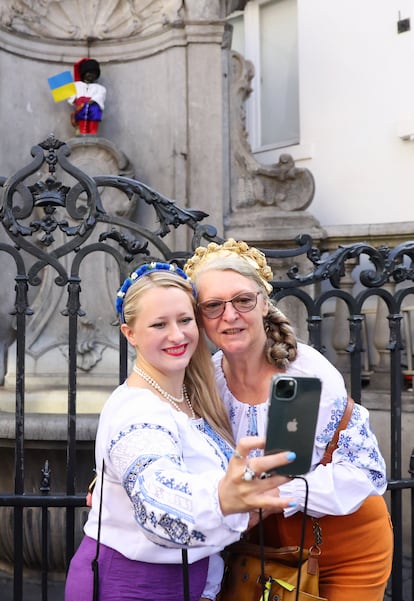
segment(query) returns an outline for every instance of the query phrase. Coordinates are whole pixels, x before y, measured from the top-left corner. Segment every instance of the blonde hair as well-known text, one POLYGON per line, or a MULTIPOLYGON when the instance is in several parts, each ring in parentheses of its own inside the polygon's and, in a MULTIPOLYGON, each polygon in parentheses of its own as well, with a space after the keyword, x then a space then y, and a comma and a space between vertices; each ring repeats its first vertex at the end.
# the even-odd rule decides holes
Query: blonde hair
POLYGON ((269 282, 273 277, 272 269, 267 265, 265 254, 254 247, 249 247, 247 243, 240 241, 236 242, 232 237, 220 245, 212 242, 205 247, 198 247, 195 251, 194 255, 187 261, 184 267, 185 272, 195 283, 195 279, 200 270, 204 270, 211 261, 217 262, 219 257, 230 260, 239 257, 241 261, 239 265, 245 264, 250 266, 249 274, 255 274, 255 279, 259 279, 261 287, 269 294, 274 290, 269 282))
POLYGON ((198 247, 194 254, 187 262, 184 267, 185 273, 190 277, 197 288, 199 276, 209 270, 233 271, 255 282, 263 292, 268 301, 268 314, 262 319, 267 339, 265 354, 268 361, 279 369, 285 370, 290 362, 294 361, 297 355, 297 340, 293 329, 288 319, 275 305, 269 296, 273 289, 269 282, 273 279, 273 272, 267 264, 265 254, 253 247, 249 247, 246 242, 236 242, 233 238, 220 245, 211 242, 207 247, 198 247))
MULTIPOLYGON (((190 400, 195 412, 201 417, 217 432, 234 447, 234 442, 229 417, 216 388, 214 371, 210 352, 203 332, 200 332, 199 342, 193 355, 186 369, 184 381, 190 400)), ((136 318, 139 313, 141 298, 148 289, 156 287, 174 287, 182 290, 187 293, 190 299, 195 313, 196 313, 196 303, 191 282, 183 278, 172 271, 152 271, 137 279, 128 289, 125 295, 123 310, 125 322, 131 328, 136 318)))

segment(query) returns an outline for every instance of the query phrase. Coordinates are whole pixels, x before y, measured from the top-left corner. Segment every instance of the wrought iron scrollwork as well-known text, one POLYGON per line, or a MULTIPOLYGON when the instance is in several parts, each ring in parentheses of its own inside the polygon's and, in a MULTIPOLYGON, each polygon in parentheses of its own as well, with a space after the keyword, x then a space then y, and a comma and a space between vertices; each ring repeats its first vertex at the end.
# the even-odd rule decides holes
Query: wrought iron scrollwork
MULTIPOLYGON (((106 175, 91 177, 70 162, 70 148, 52 135, 31 149, 33 161, 9 178, 0 177, 0 191, 1 195, 0 220, 17 248, 23 248, 37 259, 29 271, 30 284, 37 284, 39 271, 46 265, 51 265, 58 273, 57 282, 62 286, 69 280, 61 263, 61 258, 84 245, 98 223, 107 224, 109 229, 99 233, 99 243, 114 242, 122 253, 124 262, 129 263, 139 256, 144 258, 154 254, 153 245, 162 260, 174 260, 181 264, 196 247, 211 241, 222 242, 214 226, 204 222, 208 215, 203 211, 181 207, 177 203, 138 181, 127 177, 106 175), (154 211, 156 226, 152 229, 141 224, 138 219, 130 220, 105 211, 99 191, 115 187, 132 202, 151 207, 154 211), (190 248, 174 252, 161 240, 173 230, 184 224, 191 229, 190 248), (29 184, 25 181, 44 167, 48 170, 44 178, 29 184), (57 178, 59 168, 76 182, 71 186, 57 178), (63 233, 57 240, 56 231, 63 233)), ((398 283, 414 279, 413 259, 414 255, 414 242, 403 243, 393 249, 384 246, 376 248, 365 242, 341 246, 331 253, 323 253, 313 243, 311 236, 305 234, 297 237, 293 248, 263 249, 268 259, 280 259, 305 257, 313 268, 303 273, 303 265, 294 264, 286 271, 286 277, 273 281, 274 291, 303 287, 327 280, 335 288, 339 288, 347 261, 365 256, 370 265, 359 272, 359 281, 365 288, 377 288, 392 280, 398 283)))
POLYGON ((314 266, 313 270, 306 273, 300 273, 300 267, 296 264, 292 265, 287 272, 288 280, 273 282, 275 289, 302 287, 326 280, 335 288, 340 288, 341 279, 345 274, 345 265, 348 260, 359 258, 364 254, 369 261, 372 268, 362 269, 359 275, 359 281, 365 288, 377 288, 392 280, 397 283, 414 280, 414 270, 412 266, 414 255, 414 242, 403 243, 393 249, 383 246, 376 248, 367 243, 362 242, 341 246, 330 254, 324 256, 319 249, 312 246, 312 238, 306 235, 296 238, 297 248, 270 251, 264 250, 265 254, 270 257, 293 257, 304 254, 314 266), (404 264, 404 257, 410 258, 409 266, 404 264))
POLYGON ((202 239, 217 240, 217 230, 212 226, 199 223, 208 216, 204 211, 180 207, 175 202, 136 180, 121 176, 101 176, 91 177, 68 161, 70 148, 52 135, 31 149, 33 161, 9 178, 0 178, 0 188, 1 198, 0 219, 7 233, 17 247, 25 250, 38 260, 30 268, 30 283, 35 285, 40 282, 38 275, 44 266, 51 265, 59 273, 56 283, 63 285, 69 280, 61 263, 61 258, 84 245, 98 223, 108 224, 108 231, 99 234, 99 242, 114 241, 124 253, 123 260, 128 263, 138 256, 148 256, 150 243, 156 248, 163 260, 185 260, 186 252, 173 253, 161 240, 173 229, 185 224, 193 230, 192 246, 200 244, 202 239), (129 220, 111 213, 107 213, 103 207, 100 191, 112 187, 125 194, 127 198, 151 207, 155 214, 156 227, 152 229, 140 224, 138 220, 129 220), (58 179, 59 169, 76 181, 70 186, 58 179), (36 173, 41 172, 42 168, 47 170, 46 176, 32 183, 25 182, 36 173), (61 232, 64 236, 57 236, 55 232, 61 232))

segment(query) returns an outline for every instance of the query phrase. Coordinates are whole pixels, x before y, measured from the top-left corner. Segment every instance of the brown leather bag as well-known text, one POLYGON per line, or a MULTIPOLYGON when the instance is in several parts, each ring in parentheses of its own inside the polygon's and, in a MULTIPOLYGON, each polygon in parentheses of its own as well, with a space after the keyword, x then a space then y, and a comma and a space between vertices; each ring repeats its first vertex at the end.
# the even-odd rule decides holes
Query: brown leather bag
MULTIPOLYGON (((224 553, 225 563, 225 571, 220 592, 216 601, 328 601, 324 598, 319 596, 319 578, 318 557, 321 552, 319 547, 321 531, 317 520, 312 520, 314 524, 315 543, 309 550, 303 549, 301 558, 300 547, 284 547, 276 548, 268 546, 261 546, 257 541, 257 532, 252 532, 248 542, 241 540, 226 548, 224 553), (297 597, 296 591, 300 567, 299 593, 297 597), (264 571, 264 587, 262 577, 264 571), (264 561, 262 570, 262 557, 264 561)), ((333 452, 337 448, 340 432, 346 428, 352 414, 354 403, 352 399, 348 397, 348 402, 340 422, 331 440, 328 444, 323 457, 320 463, 325 465, 331 461, 333 452)), ((269 530, 275 532, 272 526, 272 519, 277 517, 274 513, 264 520, 264 528, 269 525, 269 530)))
POLYGON ((319 596, 319 580, 317 564, 317 556, 320 550, 302 550, 302 560, 300 564, 300 547, 273 548, 269 547, 263 547, 264 566, 264 588, 262 578, 262 571, 260 546, 256 544, 240 541, 227 548, 226 566, 221 591, 216 601, 263 601, 268 600, 291 601, 328 601, 319 596), (300 579, 300 591, 297 599, 296 593, 299 565, 301 570, 300 579), (264 600, 262 596, 263 588, 265 592, 264 600))

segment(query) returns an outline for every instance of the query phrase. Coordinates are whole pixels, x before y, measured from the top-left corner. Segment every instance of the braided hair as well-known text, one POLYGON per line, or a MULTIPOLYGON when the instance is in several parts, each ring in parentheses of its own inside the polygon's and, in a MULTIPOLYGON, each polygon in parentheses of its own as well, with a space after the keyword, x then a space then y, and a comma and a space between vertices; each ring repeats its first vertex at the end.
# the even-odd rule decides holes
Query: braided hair
POLYGON ((250 247, 244 242, 229 239, 221 245, 211 243, 206 247, 199 247, 185 265, 184 270, 191 279, 197 288, 198 277, 203 273, 210 270, 233 271, 254 281, 263 292, 264 296, 268 301, 268 313, 263 320, 267 341, 265 350, 267 360, 279 369, 285 370, 290 362, 294 361, 297 355, 297 339, 293 328, 288 319, 275 305, 269 296, 273 289, 269 281, 273 278, 273 274, 267 263, 265 255, 254 247, 250 247))
POLYGON ((266 356, 269 363, 274 364, 277 368, 285 370, 290 362, 294 361, 297 355, 297 341, 295 333, 287 317, 274 305, 273 301, 269 297, 268 304, 268 312, 263 321, 267 339, 266 350, 266 356))

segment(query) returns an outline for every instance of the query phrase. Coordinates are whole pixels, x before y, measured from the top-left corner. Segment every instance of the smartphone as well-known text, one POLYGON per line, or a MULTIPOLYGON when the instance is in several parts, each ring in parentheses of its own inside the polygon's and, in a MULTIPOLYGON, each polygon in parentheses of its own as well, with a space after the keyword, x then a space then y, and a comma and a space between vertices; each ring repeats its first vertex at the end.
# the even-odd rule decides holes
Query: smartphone
POLYGON ((266 475, 279 474, 293 477, 305 474, 310 470, 320 402, 321 390, 321 380, 316 377, 296 377, 284 375, 272 376, 270 391, 270 402, 268 412, 268 422, 265 449, 265 454, 269 454, 293 450, 296 454, 296 459, 291 464, 280 466, 267 472, 266 475))

